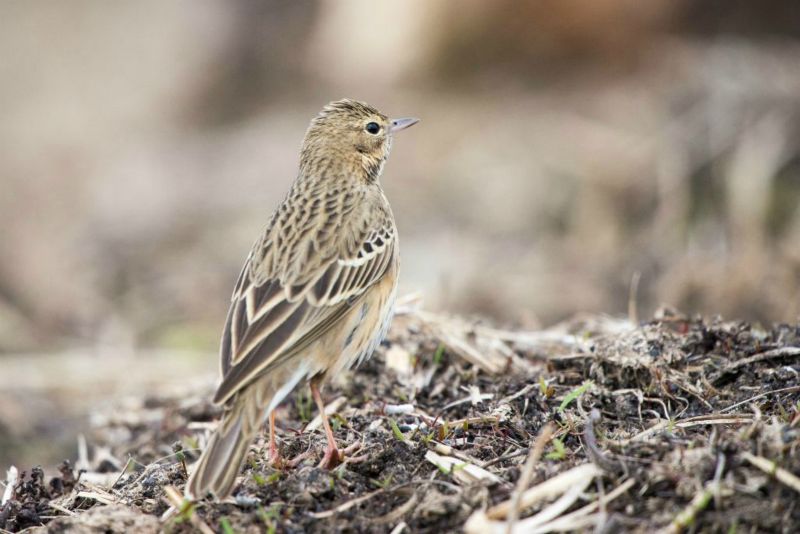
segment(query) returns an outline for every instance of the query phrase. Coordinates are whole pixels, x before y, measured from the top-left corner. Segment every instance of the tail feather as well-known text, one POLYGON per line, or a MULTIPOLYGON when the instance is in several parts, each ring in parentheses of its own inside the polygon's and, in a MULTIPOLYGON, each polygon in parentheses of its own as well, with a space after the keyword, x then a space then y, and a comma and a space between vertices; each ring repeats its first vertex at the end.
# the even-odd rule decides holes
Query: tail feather
POLYGON ((224 412, 218 428, 210 439, 200 459, 194 468, 186 485, 185 494, 188 499, 197 499, 205 497, 210 493, 217 499, 223 499, 231 493, 249 447, 261 423, 261 408, 254 396, 246 394, 235 399, 231 406, 224 412))

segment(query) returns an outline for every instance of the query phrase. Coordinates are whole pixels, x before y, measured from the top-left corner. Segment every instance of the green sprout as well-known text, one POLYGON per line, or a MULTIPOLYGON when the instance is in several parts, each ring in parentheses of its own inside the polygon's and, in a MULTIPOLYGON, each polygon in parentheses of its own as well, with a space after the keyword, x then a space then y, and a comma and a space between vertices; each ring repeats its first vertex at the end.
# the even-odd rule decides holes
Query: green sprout
POLYGON ((397 424, 393 419, 389 419, 389 423, 391 427, 393 433, 396 439, 400 441, 404 441, 407 439, 404 435, 400 430, 398 425, 397 424))
POLYGON ((545 455, 545 458, 551 460, 558 461, 562 460, 566 458, 566 450, 564 444, 562 440, 558 438, 553 438, 552 440, 553 450, 545 455))
POLYGON ((390 474, 382 480, 370 479, 371 484, 378 488, 383 489, 387 488, 391 483, 393 478, 393 474, 390 474))
POLYGON ((578 387, 569 392, 564 398, 558 408, 558 413, 563 413, 564 409, 571 403, 577 399, 590 388, 593 384, 592 380, 588 380, 578 387))
POLYGON ((433 359, 434 364, 438 366, 442 363, 443 358, 445 350, 445 345, 442 343, 440 343, 437 348, 434 354, 433 359))

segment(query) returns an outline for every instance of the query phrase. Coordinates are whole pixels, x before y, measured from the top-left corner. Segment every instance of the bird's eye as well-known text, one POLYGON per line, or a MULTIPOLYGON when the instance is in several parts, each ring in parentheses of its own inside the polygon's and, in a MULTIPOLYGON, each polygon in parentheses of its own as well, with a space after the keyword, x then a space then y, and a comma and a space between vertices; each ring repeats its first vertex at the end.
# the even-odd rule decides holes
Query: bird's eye
POLYGON ((369 133, 374 135, 379 133, 380 129, 380 125, 375 122, 369 122, 366 126, 366 131, 369 133))

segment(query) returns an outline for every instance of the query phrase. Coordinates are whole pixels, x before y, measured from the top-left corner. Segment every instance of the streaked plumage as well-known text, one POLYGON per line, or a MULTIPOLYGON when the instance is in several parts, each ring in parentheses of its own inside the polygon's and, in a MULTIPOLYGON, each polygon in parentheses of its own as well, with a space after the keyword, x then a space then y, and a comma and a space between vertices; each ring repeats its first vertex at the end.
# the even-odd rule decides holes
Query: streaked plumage
MULTIPOLYGON (((396 287, 398 266, 397 232, 391 209, 378 181, 390 149, 393 132, 417 122, 413 119, 391 120, 367 104, 349 100, 330 103, 311 123, 303 143, 298 177, 250 252, 236 284, 221 343, 222 380, 213 401, 225 406, 221 422, 187 483, 186 496, 198 498, 210 493, 219 498, 229 495, 248 448, 263 419, 301 382, 310 380, 316 401, 319 397, 316 385, 370 356, 388 329, 396 287)), ((324 417, 329 444, 325 457, 338 452, 324 417)))

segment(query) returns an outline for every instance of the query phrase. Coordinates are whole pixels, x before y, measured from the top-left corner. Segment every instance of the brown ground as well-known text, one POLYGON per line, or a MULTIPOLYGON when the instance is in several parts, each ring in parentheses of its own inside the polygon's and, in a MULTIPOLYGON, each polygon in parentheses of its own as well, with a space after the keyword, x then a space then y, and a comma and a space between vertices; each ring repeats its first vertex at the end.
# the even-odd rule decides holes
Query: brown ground
POLYGON ((208 403, 209 391, 145 398, 136 406, 116 407, 99 413, 81 474, 65 463, 56 476, 45 476, 40 468, 25 469, 0 514, 0 528, 13 532, 40 527, 53 532, 182 532, 208 528, 217 532, 444 532, 448 531, 505 532, 507 514, 499 504, 513 499, 526 459, 533 456, 528 487, 556 487, 520 508, 517 529, 526 532, 566 529, 614 531, 795 532, 800 521, 800 325, 776 325, 767 329, 746 323, 684 317, 668 311, 636 327, 628 321, 597 317, 583 318, 540 332, 497 330, 480 323, 447 319, 410 308, 395 321, 390 339, 373 359, 340 385, 327 389, 326 398, 337 405, 333 419, 339 444, 363 444, 351 461, 330 472, 316 467, 325 438, 313 421, 308 395, 302 392, 279 411, 282 451, 289 458, 310 450, 310 457, 298 467, 275 471, 265 463, 265 439, 256 441, 233 500, 220 504, 202 503, 169 513, 169 487, 181 491, 186 478, 181 455, 190 467, 218 411, 208 403))

